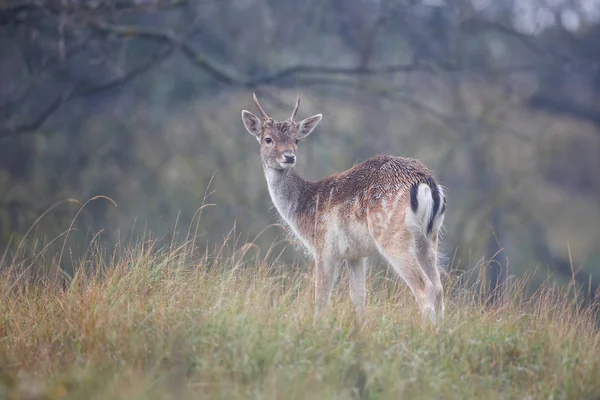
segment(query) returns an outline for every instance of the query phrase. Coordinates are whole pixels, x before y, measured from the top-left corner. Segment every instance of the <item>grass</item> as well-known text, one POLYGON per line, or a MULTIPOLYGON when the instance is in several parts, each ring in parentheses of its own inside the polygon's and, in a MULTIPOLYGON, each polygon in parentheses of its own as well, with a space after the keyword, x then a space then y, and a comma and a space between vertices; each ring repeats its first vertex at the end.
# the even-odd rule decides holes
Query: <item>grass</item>
POLYGON ((503 305, 492 309, 479 302, 476 287, 453 275, 447 278, 447 318, 437 330, 423 326, 407 287, 389 275, 372 273, 364 325, 357 324, 348 296, 346 276, 337 287, 329 312, 319 322, 313 322, 313 289, 310 267, 273 265, 259 257, 250 257, 252 246, 243 246, 231 255, 193 256, 192 241, 160 248, 151 241, 119 249, 109 257, 96 250, 79 263, 69 285, 65 286, 56 266, 60 256, 24 257, 0 264, 0 399, 323 399, 441 399, 600 399, 600 334, 593 308, 579 307, 572 287, 540 289, 533 297, 525 296, 526 279, 514 281, 503 305))

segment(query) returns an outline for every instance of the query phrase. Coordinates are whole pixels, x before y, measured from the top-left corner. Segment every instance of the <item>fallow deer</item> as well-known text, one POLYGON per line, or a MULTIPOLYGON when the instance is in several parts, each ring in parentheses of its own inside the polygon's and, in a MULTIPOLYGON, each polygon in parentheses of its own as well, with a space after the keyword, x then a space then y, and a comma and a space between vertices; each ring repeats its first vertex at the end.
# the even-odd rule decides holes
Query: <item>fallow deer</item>
POLYGON ((301 101, 298 95, 292 114, 287 120, 277 121, 267 115, 254 95, 254 102, 263 119, 245 110, 241 114, 245 128, 260 142, 260 154, 269 192, 277 211, 314 257, 315 269, 316 319, 329 300, 338 267, 346 260, 349 270, 351 299, 360 318, 363 314, 366 300, 366 258, 381 253, 411 289, 424 319, 435 323, 444 319, 443 289, 437 264, 438 235, 443 222, 446 202, 442 187, 436 183, 431 171, 419 160, 386 155, 375 156, 343 172, 332 175, 315 182, 305 180, 295 171, 297 144, 313 131, 322 118, 321 113, 299 121, 294 121, 301 101))

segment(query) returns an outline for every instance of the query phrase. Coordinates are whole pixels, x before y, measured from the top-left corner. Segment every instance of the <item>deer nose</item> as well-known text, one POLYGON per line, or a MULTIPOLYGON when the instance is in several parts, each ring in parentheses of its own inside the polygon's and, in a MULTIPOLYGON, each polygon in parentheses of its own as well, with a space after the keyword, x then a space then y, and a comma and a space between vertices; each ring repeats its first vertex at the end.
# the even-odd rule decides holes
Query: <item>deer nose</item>
POLYGON ((284 155, 285 163, 295 163, 296 159, 296 156, 293 154, 287 153, 285 154, 284 155))

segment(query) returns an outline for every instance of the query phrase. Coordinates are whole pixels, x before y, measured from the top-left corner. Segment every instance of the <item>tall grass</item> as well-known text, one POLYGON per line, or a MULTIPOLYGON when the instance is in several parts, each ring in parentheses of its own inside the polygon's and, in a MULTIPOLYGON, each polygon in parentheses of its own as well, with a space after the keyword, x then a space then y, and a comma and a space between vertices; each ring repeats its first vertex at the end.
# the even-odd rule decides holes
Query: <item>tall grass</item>
POLYGON ((400 399, 443 398, 600 399, 600 337, 594 307, 581 308, 572 288, 547 287, 527 298, 525 278, 512 283, 501 305, 491 308, 482 303, 476 286, 453 274, 446 278, 447 312, 446 322, 436 329, 423 325, 409 290, 390 274, 371 273, 364 324, 356 321, 343 275, 328 311, 319 322, 313 322, 313 285, 310 265, 277 265, 271 256, 260 257, 252 245, 198 254, 193 236, 179 244, 172 242, 159 246, 157 240, 125 245, 108 255, 94 246, 86 258, 75 264, 73 277, 67 279, 58 269, 60 254, 35 253, 2 259, 0 282, 0 398, 57 399, 184 399, 188 398, 261 399, 400 399))

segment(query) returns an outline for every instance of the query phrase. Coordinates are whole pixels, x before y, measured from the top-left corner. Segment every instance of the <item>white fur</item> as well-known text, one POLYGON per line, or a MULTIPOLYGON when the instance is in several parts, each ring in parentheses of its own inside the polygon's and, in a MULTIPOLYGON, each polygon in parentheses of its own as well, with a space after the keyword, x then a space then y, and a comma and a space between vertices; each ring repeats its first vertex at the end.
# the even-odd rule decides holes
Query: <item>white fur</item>
POLYGON ((435 216, 433 226, 433 230, 437 232, 441 229, 444 219, 445 214, 440 212, 443 206, 445 197, 445 194, 441 185, 438 185, 438 189, 440 194, 440 207, 438 211, 438 214, 435 216))
POLYGON ((283 188, 279 186, 277 181, 279 173, 273 169, 266 167, 265 170, 265 178, 266 176, 268 190, 273 203, 279 214, 284 221, 292 230, 296 237, 300 239, 308 251, 312 254, 314 254, 314 249, 306 239, 299 232, 295 221, 294 214, 295 213, 294 202, 287 202, 281 192, 283 188))
POLYGON ((417 211, 414 213, 410 207, 407 208, 405 220, 408 229, 414 232, 420 232, 426 236, 427 232, 427 227, 433 211, 433 200, 430 187, 426 183, 421 183, 418 188, 418 192, 417 196, 418 206, 417 211))

